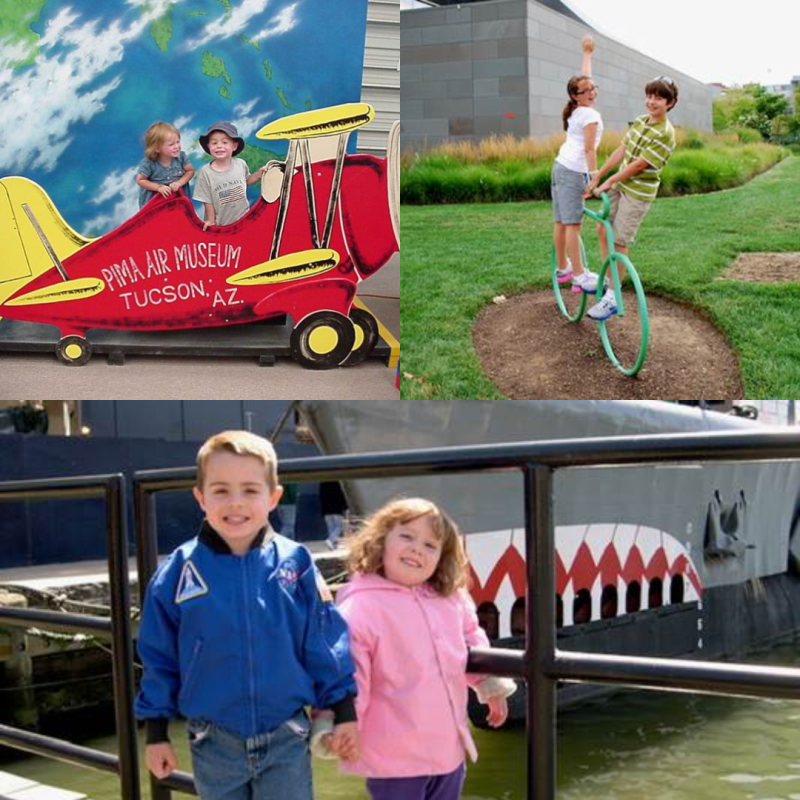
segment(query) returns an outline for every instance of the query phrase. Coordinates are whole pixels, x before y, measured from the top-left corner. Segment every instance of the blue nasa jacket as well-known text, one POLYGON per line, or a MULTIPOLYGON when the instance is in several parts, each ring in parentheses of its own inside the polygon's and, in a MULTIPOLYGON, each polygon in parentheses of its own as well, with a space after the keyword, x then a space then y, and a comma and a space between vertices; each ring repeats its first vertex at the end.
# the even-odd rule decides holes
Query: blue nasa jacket
POLYGON ((216 531, 205 521, 198 536, 179 547, 159 567, 148 586, 138 638, 138 651, 145 668, 135 706, 137 718, 148 721, 148 742, 167 741, 167 720, 179 716, 213 722, 245 738, 273 730, 306 706, 334 710, 336 723, 354 720, 355 679, 346 625, 331 601, 320 596, 319 576, 307 548, 263 528, 246 555, 236 557, 216 531))

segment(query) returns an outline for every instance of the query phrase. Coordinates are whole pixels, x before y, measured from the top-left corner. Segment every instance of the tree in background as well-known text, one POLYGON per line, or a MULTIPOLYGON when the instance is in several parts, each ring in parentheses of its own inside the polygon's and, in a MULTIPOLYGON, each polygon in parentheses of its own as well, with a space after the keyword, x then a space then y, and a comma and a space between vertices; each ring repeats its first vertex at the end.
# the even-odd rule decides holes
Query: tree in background
POLYGON ((713 118, 714 130, 718 132, 737 127, 744 127, 758 131, 766 141, 786 135, 792 125, 798 123, 797 114, 798 103, 795 101, 795 113, 791 115, 788 101, 785 96, 769 92, 762 86, 755 84, 730 89, 713 103, 713 118))

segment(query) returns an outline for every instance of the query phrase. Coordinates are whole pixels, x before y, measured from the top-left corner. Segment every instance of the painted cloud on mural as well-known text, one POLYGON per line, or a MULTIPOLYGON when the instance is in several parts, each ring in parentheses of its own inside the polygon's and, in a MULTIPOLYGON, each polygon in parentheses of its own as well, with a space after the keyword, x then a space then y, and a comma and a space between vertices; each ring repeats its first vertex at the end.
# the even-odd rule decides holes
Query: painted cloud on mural
MULTIPOLYGON (((317 107, 360 99, 367 0, 349 0, 355 7, 346 16, 337 12, 337 4, 321 0, 111 0, 100 4, 86 0, 20 0, 0 19, 0 138, 0 175, 23 175, 43 185, 72 225, 85 233, 101 233, 119 224, 136 209, 135 169, 142 157, 144 129, 157 118, 179 123, 183 148, 199 169, 205 156, 196 139, 216 119, 231 119, 246 139, 269 119, 317 107), (320 69, 319 54, 325 52, 325 70, 320 69)), ((251 140, 245 155, 259 165, 273 154, 251 140)), ((277 143, 274 155, 282 157, 284 144, 277 143)))

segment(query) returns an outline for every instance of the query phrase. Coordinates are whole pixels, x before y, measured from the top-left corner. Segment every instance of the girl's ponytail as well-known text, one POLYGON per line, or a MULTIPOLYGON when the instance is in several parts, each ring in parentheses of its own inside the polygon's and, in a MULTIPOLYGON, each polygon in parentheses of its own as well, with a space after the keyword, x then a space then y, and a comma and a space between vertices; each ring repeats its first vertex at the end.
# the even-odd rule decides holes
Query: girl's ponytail
POLYGON ((562 111, 563 127, 566 132, 568 129, 568 122, 573 112, 577 108, 578 102, 571 98, 562 111))

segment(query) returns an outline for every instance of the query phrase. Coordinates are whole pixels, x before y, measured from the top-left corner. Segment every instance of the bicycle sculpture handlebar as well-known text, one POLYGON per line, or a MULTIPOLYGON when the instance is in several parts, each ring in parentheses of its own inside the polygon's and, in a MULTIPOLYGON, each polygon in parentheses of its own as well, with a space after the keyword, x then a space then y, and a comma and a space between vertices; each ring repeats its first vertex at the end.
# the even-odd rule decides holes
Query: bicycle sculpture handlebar
POLYGON ((603 192, 599 196, 593 195, 594 198, 600 199, 602 203, 602 207, 600 211, 594 211, 585 206, 584 207, 584 213, 593 219, 598 222, 607 222, 610 215, 611 207, 611 203, 607 193, 603 192))

